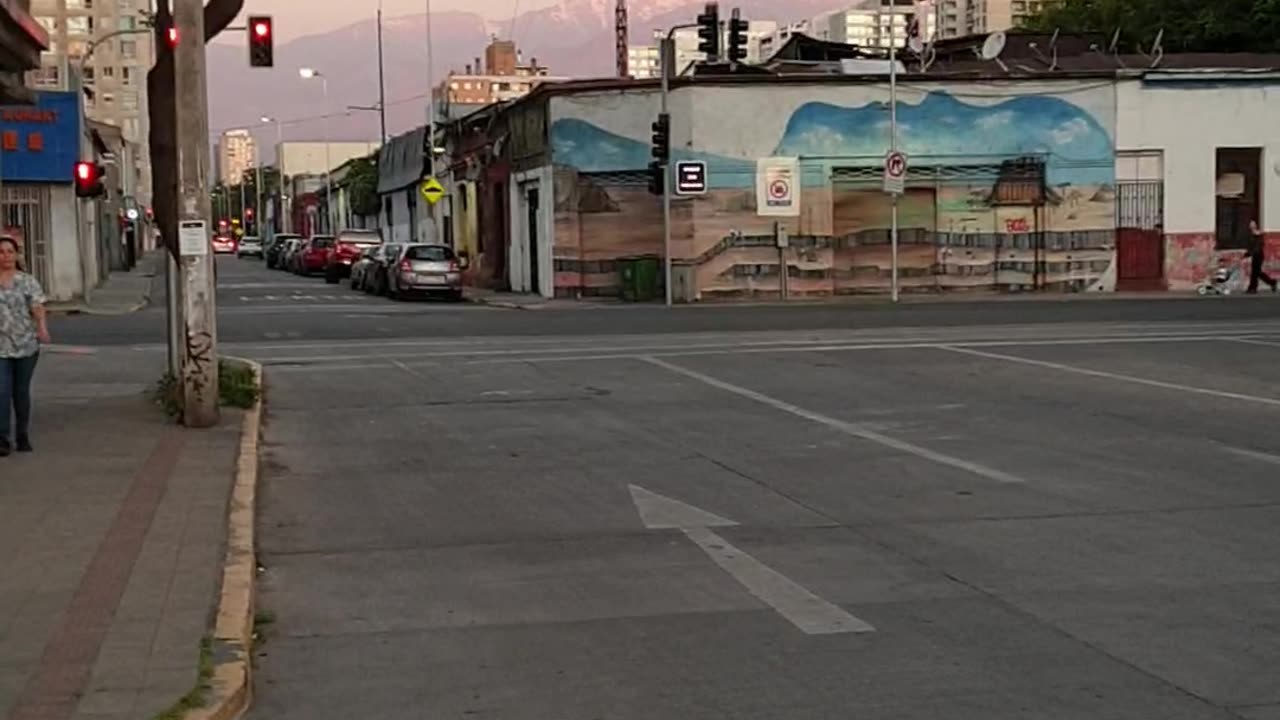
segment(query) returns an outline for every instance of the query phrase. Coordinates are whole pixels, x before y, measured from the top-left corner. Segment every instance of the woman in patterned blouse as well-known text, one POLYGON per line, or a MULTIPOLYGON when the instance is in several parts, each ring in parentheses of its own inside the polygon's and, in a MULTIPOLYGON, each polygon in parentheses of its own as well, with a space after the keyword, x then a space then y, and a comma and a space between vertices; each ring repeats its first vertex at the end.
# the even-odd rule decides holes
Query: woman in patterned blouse
POLYGON ((16 447, 19 452, 30 452, 32 448, 29 435, 31 408, 31 384, 41 345, 50 343, 43 291, 34 277, 21 271, 18 264, 20 248, 16 240, 9 237, 0 237, 0 457, 8 456, 13 447, 10 443, 10 416, 11 408, 16 420, 16 447))

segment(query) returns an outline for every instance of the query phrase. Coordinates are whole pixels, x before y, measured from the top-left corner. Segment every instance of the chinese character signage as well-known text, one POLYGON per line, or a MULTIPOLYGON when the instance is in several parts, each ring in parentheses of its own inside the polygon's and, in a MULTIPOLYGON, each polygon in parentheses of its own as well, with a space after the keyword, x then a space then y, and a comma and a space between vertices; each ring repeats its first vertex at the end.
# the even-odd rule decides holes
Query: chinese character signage
POLYGON ((75 164, 79 159, 80 151, 79 133, 80 119, 80 102, 75 92, 46 92, 37 92, 37 104, 33 106, 0 106, 0 175, 4 182, 71 182, 75 164))

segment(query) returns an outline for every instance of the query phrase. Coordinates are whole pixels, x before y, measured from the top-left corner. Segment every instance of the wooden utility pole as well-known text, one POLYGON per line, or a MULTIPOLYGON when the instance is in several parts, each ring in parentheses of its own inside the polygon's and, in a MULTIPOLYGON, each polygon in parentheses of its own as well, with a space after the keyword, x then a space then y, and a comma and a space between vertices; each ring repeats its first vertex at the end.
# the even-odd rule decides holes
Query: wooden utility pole
POLYGON ((179 39, 175 52, 175 84, 179 190, 178 215, 181 274, 182 362, 180 382, 183 402, 183 421, 189 427, 204 428, 216 425, 219 419, 218 361, 214 272, 209 230, 207 89, 206 85, 203 0, 174 0, 174 22, 179 39))

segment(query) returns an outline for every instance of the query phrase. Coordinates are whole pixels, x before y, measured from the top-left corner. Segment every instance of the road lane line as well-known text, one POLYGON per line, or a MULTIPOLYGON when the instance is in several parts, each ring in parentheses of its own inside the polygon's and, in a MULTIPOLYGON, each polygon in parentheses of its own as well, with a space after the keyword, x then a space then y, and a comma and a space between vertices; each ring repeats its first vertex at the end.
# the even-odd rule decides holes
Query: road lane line
POLYGON ((1235 342, 1260 346, 1271 347, 1280 347, 1280 342, 1269 341, 1248 337, 1237 337, 1231 339, 1235 342))
POLYGON ((939 452, 887 436, 864 427, 797 406, 761 393, 679 366, 651 356, 641 358, 646 362, 717 388, 761 403, 790 414, 816 422, 854 437, 876 443, 922 459, 970 473, 999 483, 1012 484, 1025 483, 1023 479, 1000 470, 939 452))
POLYGON ((1125 382, 1181 392, 1210 396, 1253 403, 1276 407, 1280 407, 1280 399, 1253 396, 1237 393, 1144 378, 1128 375, 1084 368, 1049 361, 1039 360, 978 350, 955 344, 937 346, 940 350, 1050 369, 1120 382, 1125 382))
POLYGON ((1280 465, 1280 456, 1267 453, 1223 445, 1222 449, 1227 452, 1235 455, 1258 461, 1275 465, 1280 465))

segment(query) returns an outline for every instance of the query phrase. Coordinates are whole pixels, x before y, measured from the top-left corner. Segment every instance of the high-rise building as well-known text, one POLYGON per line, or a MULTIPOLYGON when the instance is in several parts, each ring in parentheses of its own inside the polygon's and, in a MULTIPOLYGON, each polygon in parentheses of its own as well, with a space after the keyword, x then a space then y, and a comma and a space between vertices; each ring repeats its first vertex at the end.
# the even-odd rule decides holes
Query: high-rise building
POLYGON ((958 5, 962 4, 964 21, 962 25, 957 27, 956 35, 968 35, 1004 31, 1021 26, 1024 22, 1040 12, 1049 0, 962 0, 944 0, 943 10, 945 14, 948 1, 958 5))
POLYGON ((150 206, 151 188, 151 168, 148 145, 149 128, 146 92, 146 75, 153 64, 154 52, 152 32, 143 22, 143 13, 149 10, 150 0, 31 0, 31 13, 49 34, 49 48, 42 55, 40 69, 32 72, 32 84, 40 89, 73 90, 81 87, 87 118, 118 127, 134 156, 134 165, 137 169, 136 182, 125 184, 132 188, 138 205, 150 206))
POLYGON ((568 79, 550 76, 548 68, 539 65, 535 57, 526 64, 513 42, 495 39, 485 49, 483 66, 480 58, 476 57, 473 64, 467 64, 463 72, 451 71, 446 79, 434 92, 439 118, 456 118, 481 107, 497 102, 513 100, 526 94, 541 83, 568 79))
POLYGON ((245 129, 224 131, 217 146, 219 179, 223 184, 230 185, 239 184, 247 171, 257 167, 257 154, 255 142, 249 131, 245 129))
MULTIPOLYGON (((634 78, 648 78, 659 77, 661 65, 659 47, 662 31, 655 31, 653 45, 628 45, 628 63, 629 75, 634 78)), ((705 55, 698 48, 700 41, 697 28, 680 28, 672 35, 675 46, 675 74, 679 75, 687 71, 691 64, 705 60, 705 55)), ((743 63, 758 63, 768 59, 769 55, 762 52, 768 47, 767 39, 773 37, 778 32, 778 22, 750 20, 745 34, 747 55, 743 63)), ((727 47, 727 31, 721 41, 722 48, 727 47)))
POLYGON ((931 4, 917 4, 907 0, 868 0, 847 9, 828 14, 814 20, 814 26, 826 25, 826 33, 820 35, 819 39, 872 48, 902 47, 906 44, 908 29, 915 15, 919 13, 924 15, 920 25, 924 40, 935 37, 937 28, 937 16, 931 4))

